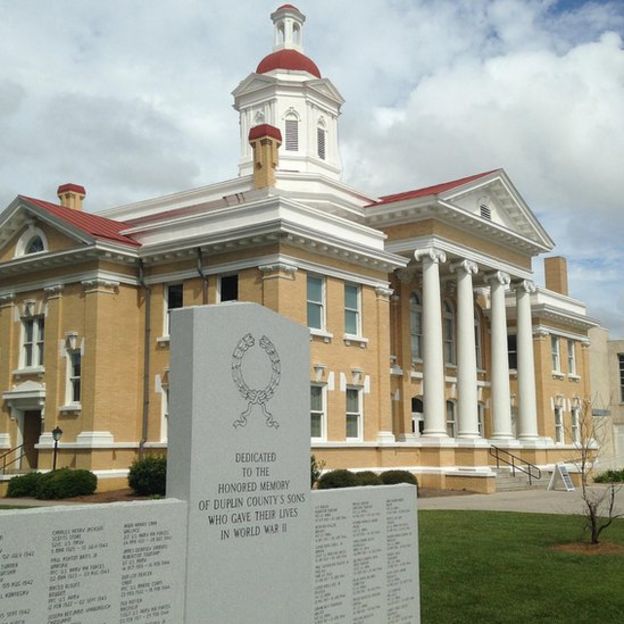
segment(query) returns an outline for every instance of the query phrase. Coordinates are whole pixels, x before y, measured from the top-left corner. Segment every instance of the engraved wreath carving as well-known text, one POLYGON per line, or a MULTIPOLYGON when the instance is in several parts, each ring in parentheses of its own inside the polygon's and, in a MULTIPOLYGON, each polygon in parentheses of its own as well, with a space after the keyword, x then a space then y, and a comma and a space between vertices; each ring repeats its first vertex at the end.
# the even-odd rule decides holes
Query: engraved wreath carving
POLYGON ((233 352, 232 359, 232 375, 234 382, 243 398, 248 403, 247 407, 233 423, 234 428, 243 427, 247 425, 247 419, 251 412, 252 406, 256 404, 261 406, 267 426, 277 429, 279 425, 267 408, 266 404, 273 396, 280 381, 281 375, 281 364, 279 356, 275 347, 271 340, 265 335, 260 338, 259 345, 265 352, 271 364, 271 377, 267 386, 261 389, 254 389, 249 387, 244 378, 241 367, 244 358, 248 350, 256 344, 256 339, 248 332, 239 341, 233 352))

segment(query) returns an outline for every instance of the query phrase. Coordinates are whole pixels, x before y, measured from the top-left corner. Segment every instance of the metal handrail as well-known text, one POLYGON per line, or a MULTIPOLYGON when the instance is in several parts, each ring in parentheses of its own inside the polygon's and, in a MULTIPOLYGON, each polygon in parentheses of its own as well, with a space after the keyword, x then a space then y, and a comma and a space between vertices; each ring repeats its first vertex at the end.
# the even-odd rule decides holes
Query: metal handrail
POLYGON ((18 446, 8 450, 0 456, 0 461, 2 461, 2 467, 1 472, 3 475, 6 471, 6 468, 20 460, 25 454, 24 447, 24 443, 18 446), (18 451, 21 451, 17 456, 10 461, 7 460, 8 456, 18 451))
POLYGON ((489 452, 491 456, 495 457, 497 469, 500 469, 500 461, 512 467, 512 474, 515 476, 516 469, 528 475, 529 481, 529 485, 532 485, 532 479, 541 479, 542 473, 538 467, 523 459, 495 446, 491 446, 489 452), (505 457, 506 456, 510 457, 511 461, 505 457))

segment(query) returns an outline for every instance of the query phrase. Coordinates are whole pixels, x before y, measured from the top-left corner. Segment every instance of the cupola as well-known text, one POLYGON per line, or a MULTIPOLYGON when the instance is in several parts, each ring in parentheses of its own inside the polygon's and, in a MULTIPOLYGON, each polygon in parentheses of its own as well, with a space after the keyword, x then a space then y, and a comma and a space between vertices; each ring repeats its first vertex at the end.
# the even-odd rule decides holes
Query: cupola
POLYGON ((336 179, 341 178, 341 164, 338 146, 338 118, 343 99, 329 79, 323 78, 318 67, 303 51, 303 28, 306 18, 294 5, 284 4, 271 14, 274 30, 273 51, 261 60, 254 73, 250 74, 233 92, 235 100, 234 107, 240 114, 241 159, 239 166, 239 175, 248 175, 254 173, 254 155, 248 140, 249 132, 254 127, 267 124, 280 130, 283 139, 277 172, 317 173, 336 179))

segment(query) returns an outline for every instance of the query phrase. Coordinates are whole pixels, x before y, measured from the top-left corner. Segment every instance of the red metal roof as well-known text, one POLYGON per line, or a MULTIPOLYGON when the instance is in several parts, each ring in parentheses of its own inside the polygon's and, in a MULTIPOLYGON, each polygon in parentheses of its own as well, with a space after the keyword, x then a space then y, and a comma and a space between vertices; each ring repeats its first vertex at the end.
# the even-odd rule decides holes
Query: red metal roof
POLYGON ((485 172, 443 183, 418 189, 380 197, 378 201, 369 206, 381 205, 420 197, 424 197, 437 194, 454 188, 491 174, 499 169, 497 169, 485 172))
POLYGON ((298 8, 295 6, 291 4, 283 4, 276 9, 276 12, 279 11, 283 9, 292 9, 297 11, 300 12, 298 8))
POLYGON ((316 64, 309 58, 303 54, 293 49, 282 49, 267 55, 259 64, 255 73, 266 73, 276 69, 305 71, 321 79, 321 74, 316 64))
POLYGON ((277 128, 269 124, 260 124, 262 125, 255 126, 250 129, 248 137, 249 141, 255 140, 260 138, 268 136, 276 139, 281 142, 282 138, 281 131, 277 128))
POLYGON ((127 236, 121 235, 121 231, 130 227, 125 222, 117 221, 89 213, 68 208, 41 200, 20 195, 21 199, 35 206, 43 209, 60 219, 70 224, 88 234, 97 238, 102 238, 134 246, 140 246, 140 243, 127 236))

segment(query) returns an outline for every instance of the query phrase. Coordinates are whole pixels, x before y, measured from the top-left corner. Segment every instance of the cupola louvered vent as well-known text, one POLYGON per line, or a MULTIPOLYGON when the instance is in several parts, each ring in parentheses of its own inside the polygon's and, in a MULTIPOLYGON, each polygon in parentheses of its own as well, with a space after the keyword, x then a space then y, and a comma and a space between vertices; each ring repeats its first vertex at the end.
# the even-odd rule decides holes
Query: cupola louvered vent
POLYGON ((491 220, 492 216, 491 213, 491 209, 488 205, 484 204, 480 204, 480 216, 486 219, 491 220))
POLYGON ((289 151, 298 151, 298 120, 294 119, 287 119, 285 122, 285 149, 289 151))
POLYGON ((317 128, 317 152, 319 158, 325 160, 326 156, 326 144, 325 140, 326 136, 326 131, 322 128, 317 128))

